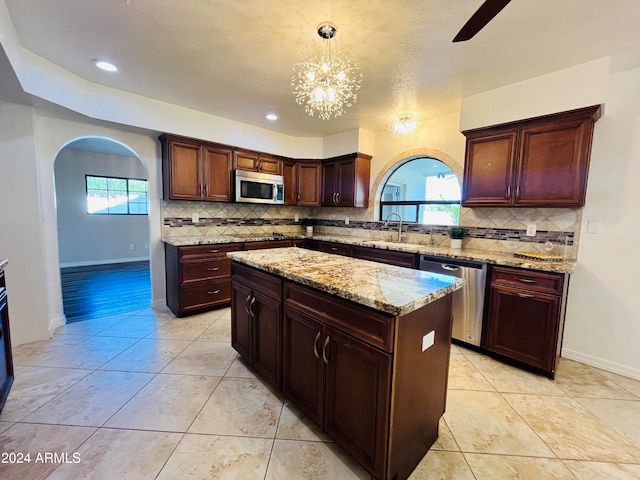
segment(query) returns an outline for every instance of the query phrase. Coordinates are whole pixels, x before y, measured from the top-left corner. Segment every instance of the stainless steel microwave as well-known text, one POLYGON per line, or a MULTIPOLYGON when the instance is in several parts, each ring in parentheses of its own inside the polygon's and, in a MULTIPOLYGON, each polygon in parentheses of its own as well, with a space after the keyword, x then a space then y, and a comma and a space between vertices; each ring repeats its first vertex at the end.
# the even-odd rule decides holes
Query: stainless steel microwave
POLYGON ((284 176, 239 170, 235 170, 235 202, 272 204, 284 204, 284 176))

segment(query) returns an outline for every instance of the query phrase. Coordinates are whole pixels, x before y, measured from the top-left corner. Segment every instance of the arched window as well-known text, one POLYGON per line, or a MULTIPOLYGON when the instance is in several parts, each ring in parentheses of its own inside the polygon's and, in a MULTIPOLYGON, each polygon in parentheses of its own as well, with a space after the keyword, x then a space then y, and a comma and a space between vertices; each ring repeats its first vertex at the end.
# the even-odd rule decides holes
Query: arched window
POLYGON ((404 221, 435 225, 459 225, 461 189, 457 178, 449 166, 436 159, 427 157, 420 157, 408 161, 397 168, 388 179, 382 190, 380 201, 380 220, 384 220, 393 212, 399 213, 404 221))

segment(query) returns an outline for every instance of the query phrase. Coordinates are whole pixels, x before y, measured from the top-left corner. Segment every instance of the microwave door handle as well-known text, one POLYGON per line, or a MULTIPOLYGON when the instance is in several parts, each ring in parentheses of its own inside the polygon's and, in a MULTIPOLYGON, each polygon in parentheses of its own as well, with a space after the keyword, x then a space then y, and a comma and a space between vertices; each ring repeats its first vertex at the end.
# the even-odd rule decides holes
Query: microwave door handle
POLYGON ((275 202, 277 199, 278 186, 275 182, 273 185, 273 189, 272 200, 275 202))

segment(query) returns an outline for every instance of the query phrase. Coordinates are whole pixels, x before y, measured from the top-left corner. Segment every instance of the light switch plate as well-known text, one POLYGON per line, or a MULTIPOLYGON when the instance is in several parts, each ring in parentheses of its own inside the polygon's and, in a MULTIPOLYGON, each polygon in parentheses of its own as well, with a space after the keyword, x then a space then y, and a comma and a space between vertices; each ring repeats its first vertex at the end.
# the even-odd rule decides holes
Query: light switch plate
POLYGON ((528 224, 526 230, 526 236, 528 236, 532 237, 536 236, 536 224, 528 224))
POLYGON ((199 215, 197 213, 193 213, 192 216, 192 222, 194 223, 198 223, 199 221, 199 215))

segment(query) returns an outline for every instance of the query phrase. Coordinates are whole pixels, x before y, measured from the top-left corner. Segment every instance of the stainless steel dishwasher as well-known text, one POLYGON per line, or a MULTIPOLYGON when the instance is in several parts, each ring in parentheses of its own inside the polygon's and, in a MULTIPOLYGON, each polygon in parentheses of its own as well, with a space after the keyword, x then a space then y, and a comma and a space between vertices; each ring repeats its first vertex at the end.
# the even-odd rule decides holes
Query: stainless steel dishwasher
POLYGON ((428 255, 420 255, 420 270, 463 278, 465 282, 463 288, 453 292, 453 325, 452 338, 476 346, 480 346, 487 269, 486 264, 472 261, 445 258, 428 255))

